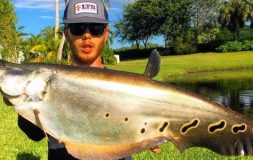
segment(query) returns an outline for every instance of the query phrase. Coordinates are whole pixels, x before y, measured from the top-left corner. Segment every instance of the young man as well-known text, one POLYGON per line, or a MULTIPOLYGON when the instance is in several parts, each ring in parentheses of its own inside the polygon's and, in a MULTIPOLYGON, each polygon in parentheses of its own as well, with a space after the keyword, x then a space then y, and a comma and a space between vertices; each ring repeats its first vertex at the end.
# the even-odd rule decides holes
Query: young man
POLYGON ((106 42, 108 38, 109 31, 108 24, 108 14, 101 0, 71 0, 68 4, 65 11, 64 15, 65 33, 66 38, 69 42, 72 53, 72 65, 87 65, 93 67, 98 67, 103 68, 101 56, 103 47, 106 42))
MULTIPOLYGON (((108 38, 109 31, 108 24, 108 14, 102 1, 100 0, 70 0, 65 9, 63 23, 65 24, 65 28, 64 32, 67 40, 69 42, 72 53, 72 65, 78 65, 76 66, 86 65, 92 67, 96 67, 103 68, 101 56, 103 47, 106 42, 108 38)), ((76 160, 67 151, 64 145, 60 143, 49 135, 48 136, 48 160, 76 160)), ((20 116, 18 118, 18 124, 21 130, 23 130, 29 138, 35 141, 39 141, 45 137, 44 132, 39 128, 20 116)), ((125 159, 131 159, 130 157, 125 159)))

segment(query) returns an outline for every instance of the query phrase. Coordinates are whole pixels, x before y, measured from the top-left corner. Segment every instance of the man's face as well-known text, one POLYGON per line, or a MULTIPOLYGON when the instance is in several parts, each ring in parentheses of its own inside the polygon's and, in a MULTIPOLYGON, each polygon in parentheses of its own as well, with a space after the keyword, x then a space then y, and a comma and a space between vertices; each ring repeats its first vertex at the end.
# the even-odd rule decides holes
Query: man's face
POLYGON ((95 63, 93 62, 100 61, 101 61, 101 55, 103 47, 108 37, 109 31, 107 25, 101 24, 70 24, 65 30, 65 34, 68 41, 69 41, 73 56, 73 63, 91 65, 95 63))

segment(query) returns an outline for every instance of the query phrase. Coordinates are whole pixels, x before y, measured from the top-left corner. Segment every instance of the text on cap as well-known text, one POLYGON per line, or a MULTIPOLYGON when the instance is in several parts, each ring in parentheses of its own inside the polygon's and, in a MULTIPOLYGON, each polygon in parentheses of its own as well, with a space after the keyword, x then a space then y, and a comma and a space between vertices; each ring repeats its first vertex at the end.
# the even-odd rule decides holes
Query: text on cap
POLYGON ((93 3, 89 3, 85 2, 87 3, 79 3, 75 4, 75 14, 86 13, 91 13, 96 14, 98 13, 97 8, 97 4, 93 3))

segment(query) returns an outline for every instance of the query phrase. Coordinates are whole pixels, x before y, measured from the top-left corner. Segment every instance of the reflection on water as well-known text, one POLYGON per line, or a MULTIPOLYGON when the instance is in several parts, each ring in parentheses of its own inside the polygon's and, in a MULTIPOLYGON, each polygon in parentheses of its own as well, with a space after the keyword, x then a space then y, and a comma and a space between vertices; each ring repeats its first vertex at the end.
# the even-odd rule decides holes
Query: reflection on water
POLYGON ((173 82, 172 84, 191 91, 208 98, 232 109, 250 116, 253 117, 253 75, 252 78, 244 79, 230 79, 228 80, 224 79, 217 81, 218 80, 213 80, 207 81, 209 80, 201 81, 199 80, 195 82, 194 81, 186 82, 188 81, 182 82, 183 81, 177 82, 173 82))
POLYGON ((247 109, 248 107, 248 109, 252 107, 253 105, 253 90, 244 90, 246 91, 242 91, 238 94, 240 95, 239 100, 243 107, 247 109))

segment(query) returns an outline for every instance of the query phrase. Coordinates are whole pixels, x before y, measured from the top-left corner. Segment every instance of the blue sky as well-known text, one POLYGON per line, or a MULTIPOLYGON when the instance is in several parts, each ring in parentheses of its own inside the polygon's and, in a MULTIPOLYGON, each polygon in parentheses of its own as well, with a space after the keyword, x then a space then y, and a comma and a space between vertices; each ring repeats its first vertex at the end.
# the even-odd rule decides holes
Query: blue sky
MULTIPOLYGON (((26 33, 31 33, 35 35, 39 33, 40 33, 41 30, 47 26, 54 26, 55 20, 55 1, 53 0, 10 0, 13 2, 18 20, 19 20, 18 25, 19 26, 23 26, 25 27, 23 31, 26 33)), ((122 15, 122 11, 123 5, 132 1, 133 0, 110 0, 111 8, 110 6, 109 17, 110 23, 111 25, 111 30, 115 30, 112 27, 116 22, 118 22, 122 15)), ((122 44, 117 40, 119 39, 115 39, 112 48, 121 48, 119 47, 130 45, 128 44, 122 44)), ((63 13, 64 7, 64 0, 59 0, 60 6, 60 19, 62 20, 63 13)))

